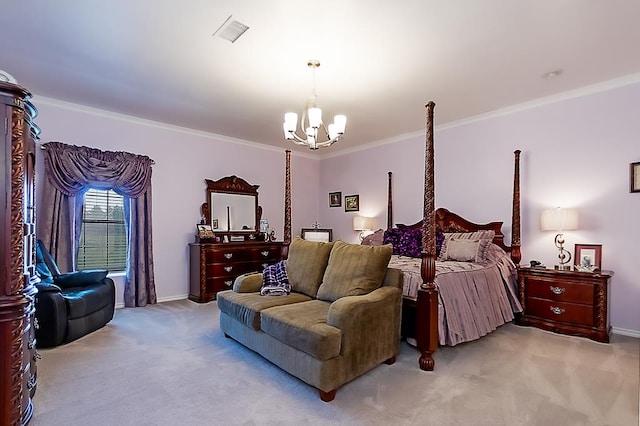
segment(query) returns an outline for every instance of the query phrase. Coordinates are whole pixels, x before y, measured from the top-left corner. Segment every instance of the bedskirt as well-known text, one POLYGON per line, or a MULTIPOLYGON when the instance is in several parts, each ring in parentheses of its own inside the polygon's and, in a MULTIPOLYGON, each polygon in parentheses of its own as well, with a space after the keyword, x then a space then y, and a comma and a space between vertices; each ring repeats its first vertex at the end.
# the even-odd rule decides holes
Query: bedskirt
MULTIPOLYGON (((516 267, 507 255, 494 257, 488 264, 484 265, 467 262, 436 262, 436 274, 435 283, 439 292, 438 328, 440 344, 451 346, 464 342, 475 340, 493 331, 501 325, 514 319, 515 313, 523 311, 517 296, 516 267)), ((401 269, 404 274, 404 283, 403 296, 407 299, 416 301, 418 289, 422 283, 420 272, 420 259, 394 255, 389 263, 390 267, 401 269)))

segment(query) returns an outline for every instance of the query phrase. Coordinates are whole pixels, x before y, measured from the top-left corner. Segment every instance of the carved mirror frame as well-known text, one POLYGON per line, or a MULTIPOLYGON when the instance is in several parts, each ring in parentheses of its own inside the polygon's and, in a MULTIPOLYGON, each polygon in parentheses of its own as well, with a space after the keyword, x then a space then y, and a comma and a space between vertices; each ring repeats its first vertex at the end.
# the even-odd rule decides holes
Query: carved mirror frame
MULTIPOLYGON (((216 180, 205 179, 206 187, 206 200, 200 208, 206 224, 212 225, 213 231, 219 239, 226 238, 228 242, 239 241, 244 241, 248 238, 252 240, 256 239, 260 235, 259 226, 262 210, 258 203, 258 191, 259 185, 252 185, 242 178, 232 175, 216 180), (221 225, 217 227, 212 223, 213 201, 214 194, 225 194, 246 196, 254 199, 252 204, 255 220, 253 224, 253 229, 242 230, 234 229, 215 229, 223 227, 221 225)), ((227 216, 226 221, 230 220, 227 216)))

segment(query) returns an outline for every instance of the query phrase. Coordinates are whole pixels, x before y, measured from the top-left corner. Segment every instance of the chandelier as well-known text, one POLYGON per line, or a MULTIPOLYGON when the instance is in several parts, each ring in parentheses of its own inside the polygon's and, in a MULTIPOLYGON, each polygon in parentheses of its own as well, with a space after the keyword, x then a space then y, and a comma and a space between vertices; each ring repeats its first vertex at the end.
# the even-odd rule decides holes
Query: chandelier
POLYGON ((286 113, 283 128, 286 140, 293 141, 295 144, 308 146, 310 149, 315 150, 321 147, 327 147, 340 140, 344 134, 346 125, 346 115, 338 115, 334 116, 334 122, 326 127, 322 120, 322 110, 316 105, 317 97, 315 86, 315 71, 320 65, 319 60, 309 60, 307 66, 313 70, 313 92, 306 103, 303 110, 300 121, 300 127, 304 132, 305 137, 301 137, 296 133, 297 127, 298 114, 291 112, 286 113))

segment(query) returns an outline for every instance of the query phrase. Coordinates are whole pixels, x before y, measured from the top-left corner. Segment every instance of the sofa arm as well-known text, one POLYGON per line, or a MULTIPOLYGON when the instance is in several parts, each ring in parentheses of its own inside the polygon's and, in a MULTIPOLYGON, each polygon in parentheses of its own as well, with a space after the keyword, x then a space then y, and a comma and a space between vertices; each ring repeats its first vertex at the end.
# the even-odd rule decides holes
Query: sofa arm
POLYGON ((83 287, 89 285, 101 283, 108 275, 108 270, 82 270, 58 275, 54 277, 54 284, 62 288, 83 287))
POLYGON ((399 288, 384 286, 366 295, 342 297, 331 304, 328 314, 327 324, 339 328, 342 333, 342 353, 347 354, 359 351, 370 351, 372 357, 388 351, 391 346, 396 353, 399 346, 402 302, 402 292, 399 288))
MULTIPOLYGON (((35 316, 37 320, 37 325, 35 328, 35 334, 37 347, 42 348, 58 346, 63 343, 67 331, 68 319, 68 313, 66 303, 61 293, 50 288, 44 290, 40 290, 36 295, 35 306, 35 316)), ((46 286, 50 287, 56 286, 46 286)))
POLYGON ((256 292, 260 291, 262 284, 263 277, 262 273, 257 272, 253 272, 238 276, 235 280, 233 286, 233 291, 237 293, 243 293, 256 292))

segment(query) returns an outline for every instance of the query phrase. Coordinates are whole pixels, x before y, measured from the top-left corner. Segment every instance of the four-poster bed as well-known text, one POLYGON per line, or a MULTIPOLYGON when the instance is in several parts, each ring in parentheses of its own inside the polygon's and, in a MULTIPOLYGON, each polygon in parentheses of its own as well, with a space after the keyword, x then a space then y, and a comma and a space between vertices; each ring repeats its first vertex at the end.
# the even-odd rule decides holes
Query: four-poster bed
MULTIPOLYGON (((452 344, 475 339, 489 332, 498 325, 513 319, 513 313, 521 310, 515 287, 516 267, 521 260, 520 243, 520 214, 519 159, 520 151, 516 150, 513 189, 512 229, 511 246, 505 245, 501 221, 484 224, 473 223, 443 208, 435 209, 433 115, 435 104, 430 101, 426 106, 426 137, 423 220, 413 225, 397 225, 402 231, 420 230, 422 237, 422 250, 419 267, 414 265, 414 273, 419 271, 420 282, 414 294, 405 291, 403 310, 403 337, 414 338, 421 355, 419 361, 420 368, 424 370, 433 370, 435 365, 433 356, 439 344, 452 344), (436 272, 442 273, 443 282, 454 275, 444 275, 449 272, 468 274, 484 275, 495 266, 504 283, 497 284, 490 281, 485 284, 490 290, 485 297, 487 303, 497 305, 490 308, 493 312, 485 312, 486 307, 480 306, 480 315, 494 315, 489 325, 480 325, 478 330, 468 333, 464 330, 460 331, 448 332, 444 323, 455 315, 456 301, 447 313, 442 312, 445 308, 439 309, 443 298, 436 283, 436 272), (462 233, 475 233, 471 236, 480 238, 486 230, 491 242, 505 251, 502 258, 495 249, 491 266, 479 265, 475 267, 468 263, 464 267, 467 271, 461 271, 443 267, 440 262, 436 263, 437 256, 436 243, 437 234, 457 233, 457 237, 461 238, 462 233), (496 293, 505 292, 497 297, 501 300, 496 301, 496 293), (509 303, 511 312, 506 311, 509 303)), ((392 174, 389 171, 388 196, 387 230, 393 229, 392 174)), ((404 268, 401 262, 389 266, 404 268)), ((452 291, 447 290, 452 298, 458 297, 452 291)), ((471 307, 470 313, 459 314, 470 316, 475 308, 471 307)), ((477 294, 469 297, 478 298, 477 294)))

